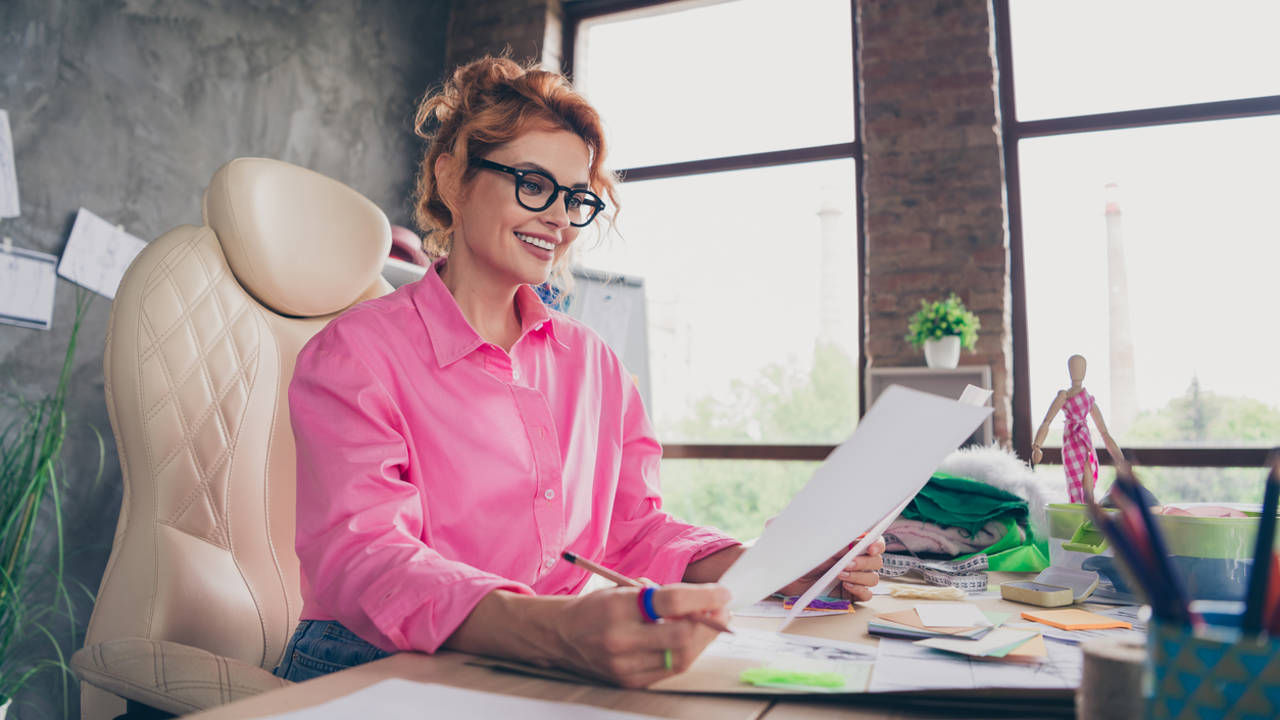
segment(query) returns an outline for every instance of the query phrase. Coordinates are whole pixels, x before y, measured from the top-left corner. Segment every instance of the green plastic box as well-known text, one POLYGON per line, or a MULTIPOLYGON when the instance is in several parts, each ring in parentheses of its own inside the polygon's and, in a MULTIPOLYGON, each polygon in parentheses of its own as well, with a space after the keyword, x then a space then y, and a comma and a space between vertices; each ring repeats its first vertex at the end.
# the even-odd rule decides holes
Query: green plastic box
MULTIPOLYGON (((1258 528, 1258 509, 1233 504, 1250 516, 1242 518, 1221 518, 1161 515, 1156 518, 1174 565, 1182 575, 1193 599, 1224 600, 1241 600, 1244 596, 1258 528)), ((1047 506, 1050 557, 1052 565, 1096 571, 1119 592, 1129 592, 1126 579, 1116 566, 1110 545, 1092 527, 1083 504, 1056 503, 1047 506)))

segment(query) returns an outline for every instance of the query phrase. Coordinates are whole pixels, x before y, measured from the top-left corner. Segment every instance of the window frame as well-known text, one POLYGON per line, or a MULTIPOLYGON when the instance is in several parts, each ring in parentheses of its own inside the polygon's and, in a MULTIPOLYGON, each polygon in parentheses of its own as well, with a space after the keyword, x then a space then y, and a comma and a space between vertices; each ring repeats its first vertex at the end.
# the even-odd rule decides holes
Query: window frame
MULTIPOLYGON (((855 133, 853 142, 812 146, 618 169, 623 181, 654 180, 740 170, 782 166, 848 158, 853 160, 856 223, 857 289, 858 338, 863 338, 866 332, 864 311, 866 241, 863 184, 864 166, 861 140, 862 128, 858 90, 859 74, 856 0, 849 0, 855 133)), ((692 459, 822 461, 830 454, 835 445, 746 443, 733 444, 691 443, 663 443, 663 459, 692 459)), ((563 6, 562 72, 571 79, 574 68, 577 33, 582 21, 627 11, 671 5, 691 5, 687 0, 566 0, 563 6)), ((864 343, 859 341, 857 358, 859 418, 865 413, 865 388, 866 360, 864 343)))
MULTIPOLYGON (((1012 431, 1014 448, 1019 457, 1030 457, 1035 425, 1031 414, 1029 356, 1019 154, 1020 140, 1087 132, 1154 127, 1163 125, 1280 115, 1280 95, 1265 96, 1071 116, 1054 117, 1023 122, 1017 119, 1014 85, 1013 43, 1009 0, 994 0, 999 99, 1005 171, 1005 184, 1010 247, 1013 361, 1012 431)), ((1125 455, 1131 462, 1148 466, 1189 467, 1245 467, 1265 465, 1270 448, 1218 446, 1188 448, 1172 446, 1125 446, 1125 455)), ((1043 463, 1061 464, 1061 446, 1044 446, 1043 463)), ((1098 449, 1099 463, 1113 464, 1108 451, 1098 449)))

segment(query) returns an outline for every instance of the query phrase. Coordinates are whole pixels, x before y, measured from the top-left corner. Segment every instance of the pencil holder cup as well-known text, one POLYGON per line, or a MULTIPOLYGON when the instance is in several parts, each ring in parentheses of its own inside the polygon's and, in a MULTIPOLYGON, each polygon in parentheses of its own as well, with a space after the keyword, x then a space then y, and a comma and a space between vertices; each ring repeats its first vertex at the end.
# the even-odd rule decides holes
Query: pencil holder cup
POLYGON ((1280 640, 1266 637, 1241 637, 1234 628, 1218 628, 1207 637, 1197 637, 1187 628, 1153 623, 1148 627, 1149 658, 1147 720, 1199 720, 1203 718, 1217 718, 1225 720, 1261 720, 1280 717, 1280 640))

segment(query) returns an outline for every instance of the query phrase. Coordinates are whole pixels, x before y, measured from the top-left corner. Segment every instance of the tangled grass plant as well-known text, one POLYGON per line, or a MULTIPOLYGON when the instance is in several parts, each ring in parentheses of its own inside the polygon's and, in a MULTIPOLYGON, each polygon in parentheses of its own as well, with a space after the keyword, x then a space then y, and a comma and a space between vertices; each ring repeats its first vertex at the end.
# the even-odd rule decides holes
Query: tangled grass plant
MULTIPOLYGON (((69 689, 73 676, 53 626, 57 618, 74 618, 72 595, 63 576, 65 558, 62 497, 63 478, 57 473, 67 428, 65 405, 81 323, 92 296, 82 289, 78 294, 74 321, 56 388, 52 393, 31 401, 16 392, 6 394, 4 406, 0 410, 0 516, 0 705, 11 699, 41 672, 50 671, 61 673, 64 714, 68 706, 69 689), (35 659, 18 656, 33 640, 52 649, 35 659), (36 562, 37 549, 42 550, 52 542, 51 562, 36 562)), ((70 623, 72 647, 75 641, 74 623, 70 623)), ((99 436, 100 468, 102 443, 99 436)))

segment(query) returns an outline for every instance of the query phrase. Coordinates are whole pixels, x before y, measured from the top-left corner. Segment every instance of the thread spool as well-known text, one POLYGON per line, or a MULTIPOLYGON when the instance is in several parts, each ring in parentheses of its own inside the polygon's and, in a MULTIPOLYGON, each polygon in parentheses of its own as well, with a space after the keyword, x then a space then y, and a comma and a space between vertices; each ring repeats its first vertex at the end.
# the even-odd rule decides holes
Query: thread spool
POLYGON ((1076 696, 1076 720, 1129 720, 1144 717, 1145 711, 1142 687, 1146 650, 1145 643, 1108 639, 1095 639, 1082 643, 1083 669, 1080 688, 1076 696))

